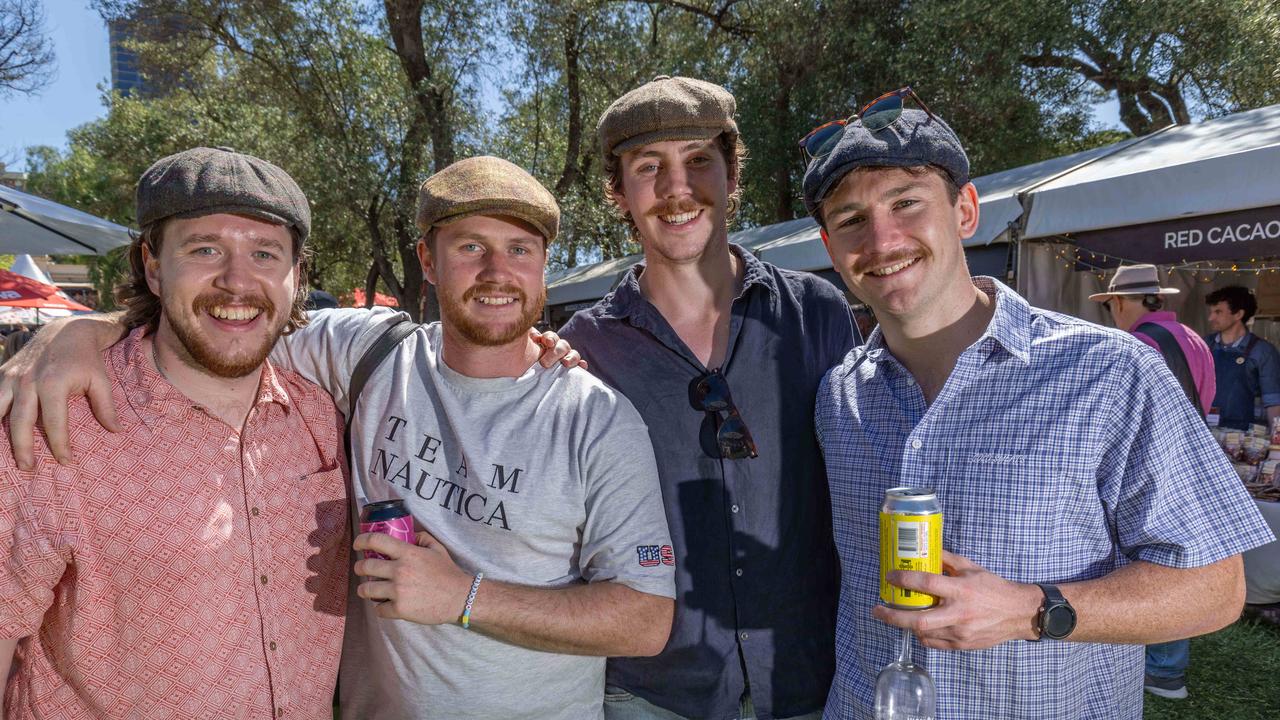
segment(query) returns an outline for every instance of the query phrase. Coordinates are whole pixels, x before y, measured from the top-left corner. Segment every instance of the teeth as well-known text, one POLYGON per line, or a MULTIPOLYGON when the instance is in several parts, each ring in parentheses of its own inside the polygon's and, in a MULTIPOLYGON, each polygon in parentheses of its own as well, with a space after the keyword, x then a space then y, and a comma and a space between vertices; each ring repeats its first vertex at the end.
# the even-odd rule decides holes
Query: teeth
POLYGON ((682 224, 690 221, 697 217, 700 211, 692 211, 675 215, 670 215, 660 216, 663 221, 670 224, 682 224))
POLYGON ((481 296, 476 299, 483 304, 499 306, 510 304, 515 302, 515 298, 506 297, 502 298, 487 297, 481 296))
POLYGON ((900 271, 911 265, 917 260, 911 259, 898 264, 872 271, 869 273, 878 277, 882 277, 890 275, 900 271))
POLYGON ((243 307, 221 306, 215 306, 210 310, 210 314, 219 319, 236 321, 249 320, 257 317, 261 312, 259 308, 243 307))

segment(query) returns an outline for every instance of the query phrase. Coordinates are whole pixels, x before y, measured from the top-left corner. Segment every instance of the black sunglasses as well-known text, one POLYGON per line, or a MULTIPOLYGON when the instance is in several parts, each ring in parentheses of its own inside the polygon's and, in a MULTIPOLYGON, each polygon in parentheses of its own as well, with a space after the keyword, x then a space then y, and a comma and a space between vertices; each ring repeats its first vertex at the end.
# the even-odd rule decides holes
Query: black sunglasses
POLYGON ((864 106, 859 112, 845 119, 828 122, 813 129, 799 141, 799 145, 810 160, 825 156, 837 145, 849 124, 859 121, 868 131, 875 132, 889 126, 902 115, 904 99, 910 96, 926 113, 930 119, 934 117, 927 105, 908 86, 883 94, 864 106))
POLYGON ((727 459, 758 458, 757 448, 751 435, 732 399, 726 379, 719 371, 713 371, 694 380, 693 396, 701 410, 716 414, 718 422, 716 441, 721 457, 727 459), (727 414, 724 418, 720 418, 721 413, 727 414))

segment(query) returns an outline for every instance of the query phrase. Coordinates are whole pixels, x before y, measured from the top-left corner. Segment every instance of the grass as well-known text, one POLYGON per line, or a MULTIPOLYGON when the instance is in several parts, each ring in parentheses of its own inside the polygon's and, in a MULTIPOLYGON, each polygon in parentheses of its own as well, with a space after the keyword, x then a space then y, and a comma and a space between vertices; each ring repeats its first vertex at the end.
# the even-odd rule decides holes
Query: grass
POLYGON ((1219 632, 1193 639, 1191 651, 1191 663, 1187 675, 1188 699, 1170 700, 1145 694, 1144 720, 1275 720, 1280 717, 1280 627, 1243 619, 1219 632))

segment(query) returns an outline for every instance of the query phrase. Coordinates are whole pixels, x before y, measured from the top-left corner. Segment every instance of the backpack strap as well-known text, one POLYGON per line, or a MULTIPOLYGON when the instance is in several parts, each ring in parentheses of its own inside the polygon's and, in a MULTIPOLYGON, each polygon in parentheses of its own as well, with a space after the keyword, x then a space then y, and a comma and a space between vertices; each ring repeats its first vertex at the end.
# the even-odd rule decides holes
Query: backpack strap
POLYGON ((344 431, 344 444, 349 464, 351 461, 351 428, 360 394, 373 372, 401 341, 421 326, 406 318, 400 318, 383 332, 361 357, 354 368, 348 392, 349 408, 344 431))
POLYGON ((1204 412, 1200 405, 1198 394, 1190 368, 1185 355, 1174 336, 1167 328, 1155 323, 1148 322, 1138 326, 1134 331, 1142 333, 1152 338, 1158 345, 1161 353, 1170 369, 1199 415, 1204 419, 1204 412))

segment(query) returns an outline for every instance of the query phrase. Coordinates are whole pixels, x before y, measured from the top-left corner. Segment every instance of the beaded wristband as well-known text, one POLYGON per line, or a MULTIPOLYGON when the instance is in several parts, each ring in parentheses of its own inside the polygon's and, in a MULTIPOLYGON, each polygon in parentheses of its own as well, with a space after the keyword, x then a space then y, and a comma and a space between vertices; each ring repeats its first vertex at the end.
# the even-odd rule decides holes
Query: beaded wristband
POLYGON ((460 619, 461 625, 464 629, 469 629, 471 610, 479 587, 484 576, 482 572, 478 572, 475 576, 465 603, 464 611, 460 619))

